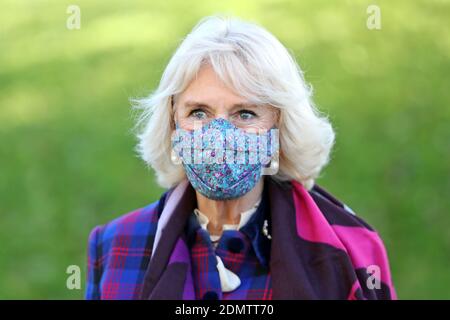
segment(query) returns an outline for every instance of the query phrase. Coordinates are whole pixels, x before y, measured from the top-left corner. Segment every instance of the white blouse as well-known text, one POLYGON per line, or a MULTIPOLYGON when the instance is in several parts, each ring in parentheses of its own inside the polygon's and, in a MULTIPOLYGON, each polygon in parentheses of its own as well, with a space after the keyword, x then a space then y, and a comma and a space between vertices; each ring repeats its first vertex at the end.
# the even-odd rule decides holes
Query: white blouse
MULTIPOLYGON (((220 257, 216 255, 217 263, 217 269, 218 269, 221 286, 223 292, 229 292, 235 290, 241 283, 240 278, 234 273, 230 270, 225 267, 220 257)), ((225 224, 222 226, 222 230, 238 230, 247 223, 256 211, 261 199, 259 199, 250 210, 245 211, 240 214, 240 220, 239 224, 225 224)), ((207 227, 209 220, 207 216, 197 209, 194 209, 194 212, 201 227, 209 233, 207 227)), ((220 238, 220 236, 214 235, 210 235, 210 238, 213 244, 214 248, 216 248, 220 238)))

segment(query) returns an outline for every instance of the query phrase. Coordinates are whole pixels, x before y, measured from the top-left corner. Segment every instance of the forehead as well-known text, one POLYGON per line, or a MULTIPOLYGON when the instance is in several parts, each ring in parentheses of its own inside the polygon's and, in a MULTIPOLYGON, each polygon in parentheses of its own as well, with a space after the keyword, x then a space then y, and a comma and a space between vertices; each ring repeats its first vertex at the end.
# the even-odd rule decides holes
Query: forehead
POLYGON ((192 104, 192 102, 203 103, 209 105, 225 106, 237 104, 246 104, 250 102, 246 98, 241 96, 234 90, 225 84, 215 72, 211 66, 205 64, 199 71, 196 77, 191 81, 187 87, 179 97, 179 101, 181 105, 192 104))

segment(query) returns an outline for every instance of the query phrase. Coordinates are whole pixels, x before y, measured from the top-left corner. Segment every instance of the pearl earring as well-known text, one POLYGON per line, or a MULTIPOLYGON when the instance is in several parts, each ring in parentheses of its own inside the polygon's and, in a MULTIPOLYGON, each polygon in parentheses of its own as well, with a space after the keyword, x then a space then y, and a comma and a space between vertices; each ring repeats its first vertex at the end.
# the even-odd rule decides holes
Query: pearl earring
POLYGON ((172 148, 171 153, 171 159, 172 163, 176 165, 180 165, 182 162, 180 158, 172 148))
POLYGON ((278 173, 279 167, 279 151, 277 150, 274 154, 270 162, 270 166, 268 167, 263 167, 262 170, 262 174, 265 175, 276 175, 274 174, 278 173))

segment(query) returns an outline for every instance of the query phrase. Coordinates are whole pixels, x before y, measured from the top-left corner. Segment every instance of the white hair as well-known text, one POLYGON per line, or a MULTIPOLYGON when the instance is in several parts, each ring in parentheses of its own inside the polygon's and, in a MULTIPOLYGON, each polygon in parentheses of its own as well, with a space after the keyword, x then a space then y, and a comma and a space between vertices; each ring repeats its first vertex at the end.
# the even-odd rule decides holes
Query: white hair
POLYGON ((137 122, 138 134, 138 142, 137 151, 144 161, 155 170, 158 182, 162 186, 168 188, 177 184, 185 177, 184 168, 171 162, 171 136, 173 128, 172 99, 184 91, 197 74, 202 66, 208 63, 223 82, 240 95, 255 103, 269 104, 280 109, 279 131, 280 147, 279 171, 274 177, 278 181, 295 180, 304 185, 307 190, 311 189, 322 168, 328 163, 330 152, 334 143, 335 135, 331 125, 327 118, 319 113, 311 101, 312 89, 305 83, 301 69, 286 48, 270 33, 261 26, 234 18, 219 16, 210 16, 202 19, 185 38, 176 50, 163 73, 159 86, 147 97, 140 99, 134 99, 135 107, 143 110, 137 122))

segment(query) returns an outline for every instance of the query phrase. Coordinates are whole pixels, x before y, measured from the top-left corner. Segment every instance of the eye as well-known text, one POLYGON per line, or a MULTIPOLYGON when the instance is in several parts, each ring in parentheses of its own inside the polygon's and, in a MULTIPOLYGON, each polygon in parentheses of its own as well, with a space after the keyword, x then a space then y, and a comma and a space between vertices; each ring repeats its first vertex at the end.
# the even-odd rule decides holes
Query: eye
POLYGON ((193 109, 189 114, 189 116, 191 116, 197 119, 201 120, 206 119, 207 114, 206 113, 204 110, 200 109, 193 109))
POLYGON ((250 120, 258 116, 252 111, 248 110, 240 110, 239 113, 239 117, 240 119, 245 121, 246 120, 250 120))

